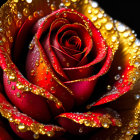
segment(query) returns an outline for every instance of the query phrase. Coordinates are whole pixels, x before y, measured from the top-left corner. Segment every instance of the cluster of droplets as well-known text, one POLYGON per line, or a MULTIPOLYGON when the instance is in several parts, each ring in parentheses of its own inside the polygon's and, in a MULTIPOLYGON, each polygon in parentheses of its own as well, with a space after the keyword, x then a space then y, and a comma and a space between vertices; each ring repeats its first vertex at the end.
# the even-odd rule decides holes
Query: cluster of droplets
MULTIPOLYGON (((118 81, 118 79, 121 84, 122 82, 121 75, 119 74, 118 74, 114 76, 114 80, 118 81)), ((109 92, 112 88, 112 86, 111 85, 107 85, 107 89, 109 92)), ((119 66, 117 68, 118 72, 121 72, 122 68, 123 67, 119 66)), ((114 88, 114 87, 113 86, 113 88, 114 88)))
POLYGON ((54 136, 55 133, 54 130, 58 130, 58 132, 60 128, 58 127, 50 128, 52 127, 47 128, 42 124, 38 124, 35 120, 28 118, 27 119, 27 115, 22 113, 21 115, 20 111, 19 113, 16 107, 11 108, 11 106, 6 103, 2 102, 4 103, 0 103, 0 111, 3 117, 7 118, 11 124, 12 123, 17 124, 17 131, 24 132, 26 132, 32 130, 34 132, 33 137, 34 139, 38 139, 39 138, 39 134, 43 134, 41 135, 47 134, 48 137, 50 137, 54 136), (24 121, 28 122, 27 124, 23 123, 24 121), (48 132, 47 130, 48 128, 48 132))
MULTIPOLYGON (((103 115, 90 112, 88 112, 86 113, 81 115, 80 113, 72 114, 72 115, 70 114, 66 115, 68 114, 64 114, 60 115, 60 117, 64 117, 65 119, 65 117, 75 122, 75 123, 82 124, 85 126, 90 127, 96 128, 100 127, 109 128, 112 124, 112 116, 107 113, 103 115)), ((122 125, 121 120, 120 120, 118 115, 116 113, 114 117, 115 119, 113 120, 116 126, 121 127, 122 125)), ((83 129, 81 126, 79 129, 79 133, 80 133, 84 132, 82 131, 83 129)))

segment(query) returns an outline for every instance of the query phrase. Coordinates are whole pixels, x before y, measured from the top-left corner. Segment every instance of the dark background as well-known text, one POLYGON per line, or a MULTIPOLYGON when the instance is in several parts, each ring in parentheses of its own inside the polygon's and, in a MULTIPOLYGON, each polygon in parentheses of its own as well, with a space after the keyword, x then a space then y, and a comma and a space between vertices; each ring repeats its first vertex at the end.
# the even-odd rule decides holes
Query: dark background
MULTIPOLYGON (((95 1, 99 3, 99 4, 106 12, 108 14, 115 19, 120 21, 124 23, 130 27, 130 28, 134 30, 137 35, 138 38, 140 38, 140 7, 139 0, 97 0, 95 1)), ((7 1, 8 0, 0 0, 0 5, 1 5, 7 1)), ((137 138, 140 139, 140 134, 135 137, 134 136, 134 140, 137 138)))

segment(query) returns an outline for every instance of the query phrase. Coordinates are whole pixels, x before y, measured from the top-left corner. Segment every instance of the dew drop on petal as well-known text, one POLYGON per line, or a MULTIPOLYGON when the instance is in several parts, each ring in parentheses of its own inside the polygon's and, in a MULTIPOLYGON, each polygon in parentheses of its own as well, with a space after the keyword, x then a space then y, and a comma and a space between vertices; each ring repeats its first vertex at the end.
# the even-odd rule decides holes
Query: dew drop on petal
POLYGON ((111 90, 111 85, 107 85, 107 90, 111 90))
POLYGON ((120 75, 119 74, 114 77, 115 80, 119 80, 120 79, 120 75))
POLYGON ((79 133, 83 133, 83 127, 80 127, 79 129, 79 133))
POLYGON ((123 24, 119 24, 117 27, 117 28, 119 32, 123 32, 127 29, 126 28, 123 24))
POLYGON ((27 3, 32 3, 32 0, 26 0, 27 3))
POLYGON ((92 1, 91 4, 92 7, 94 8, 98 7, 98 3, 94 1, 92 1))
POLYGON ((33 137, 34 139, 38 139, 39 138, 39 134, 34 134, 33 137))
POLYGON ((106 23, 105 27, 107 30, 111 30, 113 28, 113 24, 111 22, 107 22, 109 23, 106 23))
POLYGON ((135 97, 136 100, 140 99, 140 95, 138 94, 136 94, 135 97))
POLYGON ((140 46, 140 40, 138 39, 136 39, 135 44, 138 46, 140 46))
POLYGON ((121 70, 122 69, 121 66, 118 66, 118 70, 121 70))

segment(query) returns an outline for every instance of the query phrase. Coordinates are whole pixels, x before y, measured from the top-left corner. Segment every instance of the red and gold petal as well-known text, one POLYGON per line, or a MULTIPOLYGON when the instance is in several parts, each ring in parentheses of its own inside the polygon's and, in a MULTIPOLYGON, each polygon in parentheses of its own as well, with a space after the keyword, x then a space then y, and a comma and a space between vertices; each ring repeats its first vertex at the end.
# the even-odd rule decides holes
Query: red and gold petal
MULTIPOLYGON (((53 41, 55 37, 55 36, 52 32, 54 31, 52 30, 57 30, 62 26, 65 24, 68 24, 69 23, 66 19, 60 18, 52 22, 50 28, 48 32, 48 36, 47 34, 46 36, 43 40, 43 43, 42 43, 44 47, 43 47, 46 53, 46 54, 48 57, 51 63, 51 64, 57 73, 61 76, 66 79, 68 79, 67 77, 63 71, 61 66, 55 53, 53 50, 52 46, 54 46, 53 41)), ((38 32, 40 32, 39 29, 38 32)))
MULTIPOLYGON (((23 101, 24 99, 24 93, 28 94, 29 93, 30 95, 30 92, 32 97, 32 94, 38 95, 43 97, 47 99, 56 105, 57 109, 63 108, 62 105, 61 101, 60 101, 50 93, 46 90, 42 88, 32 84, 23 77, 23 76, 16 67, 8 56, 6 58, 5 55, 2 55, 4 56, 2 57, 7 59, 3 60, 3 64, 4 64, 2 68, 4 72, 4 78, 5 86, 4 84, 6 91, 7 89, 8 94, 10 95, 11 91, 13 94, 11 95, 15 98, 12 99, 16 99, 16 98, 20 101, 16 95, 17 93, 19 94, 23 94, 23 101), (12 88, 13 90, 10 89, 12 88), (15 92, 16 89, 16 94, 15 92)), ((29 99, 28 96, 27 94, 27 99, 29 99)), ((35 96, 34 96, 35 98, 37 97, 35 96)), ((43 100, 44 100, 45 99, 40 99, 43 100)), ((43 103, 45 101, 41 102, 43 103)), ((25 103, 29 104, 28 103, 28 102, 25 103)), ((47 107, 46 104, 45 106, 47 107)), ((26 101, 26 99, 24 100, 26 101)), ((16 101, 15 102, 16 104, 16 101)))
POLYGON ((32 132, 36 135, 45 135, 49 137, 51 137, 59 134, 61 133, 59 132, 64 133, 65 130, 62 128, 58 126, 52 125, 45 125, 36 121, 29 117, 27 115, 20 112, 8 102, 2 94, 0 94, 0 112, 2 116, 8 119, 11 124, 14 131, 16 131, 17 134, 18 132, 21 137, 23 135, 19 132, 21 132, 25 134, 28 136, 30 136, 31 131, 32 132), (17 129, 14 129, 14 125, 17 125, 17 129), (25 132, 30 132, 28 133, 24 133, 25 132))
POLYGON ((112 124, 112 126, 116 126, 120 127, 121 125, 121 121, 120 117, 117 112, 112 110, 113 109, 105 108, 107 109, 96 110, 92 112, 82 113, 64 113, 59 115, 58 117, 58 121, 60 125, 68 131, 72 133, 76 133, 76 134, 80 133, 80 129, 81 129, 85 130, 82 132, 89 133, 87 132, 93 130, 93 128, 101 128, 99 127, 109 128, 112 124), (72 128, 74 127, 75 129, 72 128))
POLYGON ((70 83, 68 84, 82 81, 91 81, 95 80, 106 73, 107 73, 111 65, 113 58, 112 50, 109 46, 108 49, 108 50, 106 58, 104 63, 102 67, 98 73, 97 74, 87 78, 80 79, 69 81, 64 82, 67 84, 70 83))
POLYGON ((32 39, 33 36, 32 31, 33 30, 31 30, 36 21, 40 18, 38 17, 35 18, 31 20, 27 19, 26 20, 22 26, 21 26, 20 30, 19 30, 17 35, 16 38, 14 46, 13 55, 12 53, 12 58, 13 58, 15 62, 21 60, 20 57, 21 54, 24 48, 25 51, 25 48, 23 47, 27 46, 29 40, 32 39))
POLYGON ((121 83, 120 81, 118 81, 115 83, 114 84, 112 90, 108 92, 96 102, 91 105, 88 105, 90 106, 88 107, 93 106, 104 104, 112 101, 117 99, 118 98, 123 95, 131 89, 132 84, 133 83, 129 82, 129 75, 134 69, 134 67, 129 65, 125 68, 125 69, 123 73, 121 74, 124 76, 120 76, 124 78, 121 79, 121 83))
MULTIPOLYGON (((82 68, 89 67, 99 62, 104 59, 105 55, 106 57, 107 50, 107 46, 105 41, 98 29, 96 28, 95 27, 89 19, 88 21, 88 18, 84 16, 85 17, 83 17, 86 24, 90 30, 89 29, 89 34, 90 34, 93 41, 93 48, 95 53, 95 57, 96 56, 94 60, 88 64, 80 67, 79 65, 79 67, 75 67, 71 69, 72 68, 66 68, 67 70, 70 69, 68 70, 76 69, 80 69, 82 68)), ((86 52, 84 57, 86 57, 89 53, 89 51, 86 52)), ((91 52, 91 48, 89 47, 86 48, 89 49, 91 52)))
POLYGON ((51 116, 50 115, 50 111, 49 111, 46 99, 40 96, 38 98, 38 96, 31 93, 31 91, 24 91, 24 92, 18 89, 17 87, 17 83, 15 82, 13 82, 9 81, 8 75, 5 72, 3 76, 4 81, 4 85, 5 91, 8 97, 13 104, 23 112, 36 119, 37 120, 42 120, 42 122, 46 122, 50 120, 51 116), (43 110, 45 111, 41 111, 40 108, 43 110), (38 104, 35 103, 38 102, 38 104))
MULTIPOLYGON (((72 94, 68 87, 67 87, 57 78, 56 77, 51 65, 45 54, 45 53, 42 48, 40 43, 38 42, 37 42, 32 50, 28 53, 26 66, 27 72, 26 71, 28 79, 34 84, 41 87, 45 89, 51 93, 56 97, 63 103, 63 107, 67 110, 71 109, 74 103, 74 100, 71 94, 72 94), (33 54, 36 53, 36 55, 33 54)), ((58 109, 55 107, 54 107, 50 109, 53 110, 53 114, 55 111, 56 113, 58 109)))
POLYGON ((121 73, 117 74, 119 75, 119 79, 113 83, 112 84, 111 86, 113 87, 111 91, 107 92, 100 100, 89 106, 91 106, 98 105, 106 103, 114 100, 118 98, 122 95, 126 93, 131 90, 134 84, 137 80, 139 77, 139 56, 140 52, 138 51, 138 47, 136 38, 135 36, 130 29, 121 23, 117 22, 116 21, 116 25, 118 29, 118 31, 120 30, 119 35, 120 33, 120 45, 115 57, 110 71, 108 74, 112 80, 113 76, 113 74, 112 72, 116 70, 114 69, 115 65, 119 65, 122 67, 121 73), (120 27, 121 25, 123 28, 123 32, 120 27), (120 58, 120 60, 117 59, 120 58), (126 37, 127 36, 129 37, 126 37))

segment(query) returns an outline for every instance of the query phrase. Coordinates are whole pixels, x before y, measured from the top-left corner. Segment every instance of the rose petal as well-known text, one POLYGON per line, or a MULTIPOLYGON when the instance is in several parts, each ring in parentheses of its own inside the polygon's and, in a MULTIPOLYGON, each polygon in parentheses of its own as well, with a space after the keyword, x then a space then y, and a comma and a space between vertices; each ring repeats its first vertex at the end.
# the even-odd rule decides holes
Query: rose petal
POLYGON ((18 107, 29 112, 30 114, 33 113, 32 115, 45 118, 43 114, 42 116, 40 115, 38 116, 37 110, 33 107, 31 102, 27 100, 31 99, 30 98, 30 96, 35 98, 36 102, 40 102, 41 106, 46 108, 46 111, 41 113, 39 107, 37 107, 39 112, 42 114, 46 113, 45 114, 47 115, 46 118, 45 117, 46 120, 48 115, 49 118, 49 116, 47 112, 47 106, 43 98, 41 100, 39 96, 38 100, 37 97, 32 95, 33 94, 39 95, 47 99, 57 106, 57 109, 62 109, 62 103, 55 97, 52 94, 45 90, 30 83, 26 80, 16 67, 8 56, 4 57, 6 56, 2 55, 2 59, 3 63, 2 62, 2 67, 4 70, 4 75, 3 79, 5 84, 4 84, 7 95, 10 96, 10 97, 14 104, 18 105, 18 107), (29 111, 27 107, 25 110, 24 105, 25 104, 21 104, 20 101, 22 101, 23 100, 28 105, 30 104, 32 109, 34 110, 34 113, 29 111), (21 94, 23 98, 18 98, 21 94), (24 99, 24 95, 27 94, 26 98, 24 99), (7 65, 7 62, 9 63, 12 65, 7 65), (10 83, 10 87, 9 85, 10 83), (18 100, 19 102, 17 102, 18 100), (44 107, 43 106, 44 103, 44 107))
POLYGON ((96 79, 95 81, 84 81, 72 83, 66 83, 67 86, 73 91, 74 97, 76 101, 76 103, 75 101, 76 105, 79 105, 77 106, 84 104, 90 97, 93 93, 94 87, 96 83, 96 79))
POLYGON ((63 133, 64 133, 64 129, 58 126, 52 125, 44 125, 36 121, 24 114, 19 112, 18 110, 11 105, 9 103, 1 93, 0 94, 0 113, 9 120, 13 129, 18 135, 22 137, 23 135, 23 138, 28 137, 28 139, 29 139, 31 135, 30 136, 31 132, 41 135, 44 135, 50 137, 58 136, 59 135, 63 133), (17 125, 17 127, 14 126, 17 125))
MULTIPOLYGON (((52 67, 51 66, 49 61, 45 55, 41 46, 42 45, 38 43, 40 42, 37 42, 34 47, 34 49, 29 51, 27 58, 26 67, 27 70, 26 71, 28 79, 33 83, 45 89, 51 93, 55 96, 60 100, 61 100, 65 109, 67 110, 71 109, 74 103, 73 96, 72 98, 71 92, 57 77, 53 71, 52 67), (33 70, 33 74, 32 72, 33 70), (34 55, 35 54, 37 55, 34 55)), ((58 109, 53 107, 53 108, 50 109, 53 110, 53 114, 55 111, 56 113, 58 109)))
POLYGON ((3 76, 5 91, 10 100, 17 107, 23 112, 34 118, 38 120, 41 120, 42 122, 46 122, 50 120, 51 116, 50 115, 50 111, 49 111, 47 103, 45 98, 33 94, 29 91, 22 93, 23 92, 16 87, 16 82, 10 82, 8 78, 8 76, 5 72, 3 76), (42 111, 43 110, 45 111, 42 111))
POLYGON ((132 69, 135 67, 128 66, 124 71, 122 75, 124 75, 123 80, 122 78, 122 82, 119 82, 119 81, 114 84, 113 86, 114 88, 103 96, 103 97, 100 98, 99 101, 98 100, 95 104, 94 102, 92 105, 89 106, 94 106, 104 104, 117 99, 118 98, 123 95, 131 89, 132 82, 131 84, 128 80, 128 73, 129 73, 134 70, 132 69))
POLYGON ((80 129, 83 129, 83 133, 87 133, 95 128, 99 128, 101 127, 108 128, 111 126, 109 125, 117 126, 121 127, 121 121, 119 116, 118 113, 108 108, 107 109, 95 110, 94 112, 80 113, 64 113, 59 115, 58 117, 58 121, 63 128, 64 128, 71 133, 75 134, 79 134, 80 133, 80 129))
POLYGON ((17 35, 16 37, 15 44, 13 49, 14 49, 12 57, 14 60, 16 62, 20 60, 21 56, 23 53, 27 48, 25 49, 26 44, 28 44, 28 43, 32 38, 33 37, 32 30, 31 30, 34 24, 38 19, 40 17, 36 18, 38 17, 34 18, 32 19, 34 20, 29 20, 28 17, 22 26, 21 26, 20 30, 19 30, 17 35))
POLYGON ((66 79, 68 79, 64 72, 63 71, 61 66, 58 60, 58 59, 55 54, 51 46, 53 46, 52 41, 53 41, 53 37, 52 32, 55 32, 53 31, 58 29, 65 24, 66 24, 69 22, 65 19, 57 19, 53 22, 52 23, 50 27, 48 35, 46 37, 43 42, 43 45, 46 52, 46 54, 48 57, 53 67, 57 73, 58 73, 66 79))
MULTIPOLYGON (((83 48, 82 47, 83 50, 81 51, 86 53, 85 56, 87 56, 87 54, 91 51, 92 47, 92 40, 90 36, 88 31, 87 30, 85 26, 79 23, 80 24, 76 23, 72 23, 74 24, 67 24, 61 27, 58 31, 56 35, 56 40, 59 40, 60 37, 58 37, 62 35, 63 37, 63 33, 65 33, 69 31, 76 31, 76 32, 81 40, 82 42, 82 46, 83 48)), ((62 61, 61 59, 59 60, 62 61)), ((60 62, 62 63, 64 62, 60 62)))

